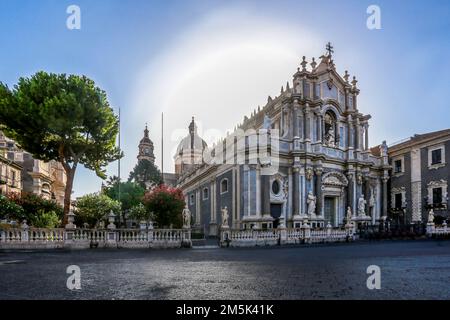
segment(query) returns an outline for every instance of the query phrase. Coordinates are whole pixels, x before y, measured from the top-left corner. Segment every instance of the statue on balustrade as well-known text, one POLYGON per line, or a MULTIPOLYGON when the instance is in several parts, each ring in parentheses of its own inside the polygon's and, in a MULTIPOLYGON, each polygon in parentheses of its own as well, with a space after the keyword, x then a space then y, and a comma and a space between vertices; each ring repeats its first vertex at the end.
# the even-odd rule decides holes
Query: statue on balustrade
POLYGON ((226 227, 230 226, 228 224, 228 219, 229 217, 227 208, 226 206, 221 210, 222 216, 222 227, 226 227))
POLYGON ((351 208, 349 205, 347 209, 346 219, 346 223, 349 224, 351 222, 352 218, 352 213, 351 208))
POLYGON ((428 219, 428 223, 434 223, 434 212, 432 208, 429 212, 428 219))
POLYGON ((309 191, 307 199, 308 211, 308 215, 313 216, 315 216, 316 206, 316 196, 313 195, 312 191, 309 191))
POLYGON ((186 204, 185 207, 182 212, 183 223, 183 227, 188 228, 190 227, 191 223, 191 213, 186 204))

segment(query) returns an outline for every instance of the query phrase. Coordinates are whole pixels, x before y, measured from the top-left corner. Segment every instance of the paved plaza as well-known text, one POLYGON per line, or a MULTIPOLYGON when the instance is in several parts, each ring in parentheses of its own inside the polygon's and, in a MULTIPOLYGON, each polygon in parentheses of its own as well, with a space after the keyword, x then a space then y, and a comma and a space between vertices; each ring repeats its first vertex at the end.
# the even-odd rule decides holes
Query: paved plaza
POLYGON ((75 251, 0 251, 0 299, 283 299, 450 299, 450 241, 387 241, 382 242, 287 247, 236 249, 202 248, 163 250, 114 250, 98 249, 75 251), (81 290, 67 290, 66 282, 69 275, 65 271, 69 265, 78 265, 81 270, 81 290), (381 270, 381 290, 369 290, 365 284, 369 276, 366 272, 368 265, 378 265, 381 270))

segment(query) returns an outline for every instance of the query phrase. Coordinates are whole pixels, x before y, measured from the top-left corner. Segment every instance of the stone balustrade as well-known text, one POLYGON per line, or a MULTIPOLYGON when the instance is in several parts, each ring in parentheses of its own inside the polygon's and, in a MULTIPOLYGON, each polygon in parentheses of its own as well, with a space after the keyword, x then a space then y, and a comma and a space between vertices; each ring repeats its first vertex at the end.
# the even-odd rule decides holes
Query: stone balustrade
POLYGON ((450 227, 449 229, 446 223, 436 226, 434 222, 429 222, 427 225, 426 232, 429 237, 439 237, 450 236, 450 227))
POLYGON ((301 228, 283 228, 271 230, 222 230, 223 234, 221 236, 221 246, 239 247, 260 246, 311 243, 340 242, 352 241, 355 237, 353 228, 339 229, 328 228, 311 230, 309 225, 305 225, 301 228))
POLYGON ((64 229, 29 228, 13 228, 5 230, 0 230, 0 249, 6 248, 9 249, 26 249, 41 248, 45 249, 62 248, 64 245, 64 229))
POLYGON ((108 229, 104 230, 94 229, 78 229, 74 228, 58 229, 49 229, 29 228, 28 226, 24 228, 11 228, 0 231, 0 249, 49 249, 64 248, 71 249, 104 248, 168 248, 191 247, 191 240, 190 229, 150 229, 146 230, 136 229, 108 229))

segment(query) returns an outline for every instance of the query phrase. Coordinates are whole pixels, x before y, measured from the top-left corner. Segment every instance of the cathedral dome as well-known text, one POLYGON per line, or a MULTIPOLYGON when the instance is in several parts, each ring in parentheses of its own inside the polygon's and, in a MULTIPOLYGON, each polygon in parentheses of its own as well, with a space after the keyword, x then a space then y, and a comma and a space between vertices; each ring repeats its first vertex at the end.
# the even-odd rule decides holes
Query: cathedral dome
POLYGON ((197 152, 203 152, 204 149, 207 148, 207 143, 198 135, 197 131, 197 127, 194 121, 194 116, 189 126, 189 133, 186 137, 182 139, 177 148, 176 156, 182 155, 188 153, 192 151, 197 152))
POLYGON ((189 127, 189 134, 179 143, 175 157, 175 173, 180 175, 190 170, 203 163, 203 153, 207 146, 206 142, 198 135, 197 131, 197 127, 193 117, 189 127))

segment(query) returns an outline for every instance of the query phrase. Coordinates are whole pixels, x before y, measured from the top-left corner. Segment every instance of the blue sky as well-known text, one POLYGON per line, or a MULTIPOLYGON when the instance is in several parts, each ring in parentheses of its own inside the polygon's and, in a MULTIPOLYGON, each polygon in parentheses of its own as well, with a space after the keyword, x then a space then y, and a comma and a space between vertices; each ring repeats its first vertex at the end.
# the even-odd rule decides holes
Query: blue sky
MULTIPOLYGON (((357 77, 360 90, 359 107, 361 112, 371 114, 370 143, 374 145, 386 140, 391 143, 418 133, 450 128, 450 107, 444 94, 449 90, 450 1, 437 1, 362 1, 288 1, 181 0, 177 1, 102 0, 90 1, 70 0, 0 0, 0 81, 12 86, 20 76, 28 76, 40 70, 62 73, 84 74, 94 79, 99 86, 107 92, 111 105, 122 110, 122 144, 125 154, 122 164, 122 175, 126 177, 136 162, 137 148, 145 122, 149 124, 158 164, 160 160, 160 113, 165 112, 165 171, 173 171, 172 155, 178 141, 185 133, 192 114, 197 118, 200 131, 208 142, 213 141, 231 129, 270 95, 275 96, 295 71, 303 55, 319 57, 324 51, 325 42, 331 41, 335 48, 334 60, 341 75, 346 70, 357 77), (67 30, 66 25, 66 8, 73 3, 81 8, 81 30, 67 30), (372 3, 381 8, 381 30, 370 30, 366 28, 367 8, 372 3)), ((81 168, 75 179, 75 196, 99 190, 101 182, 93 173, 81 168)), ((118 166, 115 162, 108 167, 109 174, 115 174, 118 166)))

